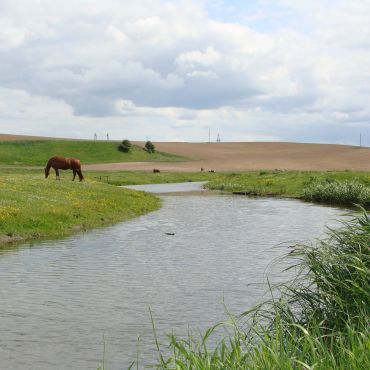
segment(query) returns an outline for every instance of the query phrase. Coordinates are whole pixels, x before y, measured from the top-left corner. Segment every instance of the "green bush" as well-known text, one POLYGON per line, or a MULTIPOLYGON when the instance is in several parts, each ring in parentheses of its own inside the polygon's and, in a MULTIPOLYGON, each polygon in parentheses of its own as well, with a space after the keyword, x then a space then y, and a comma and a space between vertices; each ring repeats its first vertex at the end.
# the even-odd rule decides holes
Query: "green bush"
POLYGON ((149 153, 153 153, 155 152, 155 148, 154 144, 150 141, 147 141, 145 144, 145 150, 149 153))
POLYGON ((131 151, 132 145, 130 141, 126 139, 124 140, 120 143, 120 144, 118 148, 121 152, 123 152, 127 153, 131 151))

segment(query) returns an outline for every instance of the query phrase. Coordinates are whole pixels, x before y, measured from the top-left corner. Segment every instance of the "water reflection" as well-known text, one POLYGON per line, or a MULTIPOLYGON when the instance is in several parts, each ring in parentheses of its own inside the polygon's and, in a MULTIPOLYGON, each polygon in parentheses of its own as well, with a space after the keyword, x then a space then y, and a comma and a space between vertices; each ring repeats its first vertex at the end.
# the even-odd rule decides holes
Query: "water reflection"
POLYGON ((187 333, 189 327, 203 329, 225 318, 222 297, 231 311, 238 314, 260 300, 266 287, 260 285, 270 262, 285 250, 286 246, 271 248, 284 242, 305 241, 320 236, 327 222, 338 217, 341 210, 317 206, 292 200, 256 199, 234 196, 185 196, 163 196, 164 206, 161 210, 131 221, 53 243, 49 242, 8 252, 0 252, 0 326, 2 333, 0 337, 0 368, 13 369, 95 369, 100 363, 103 353, 103 334, 106 346, 106 369, 125 369, 136 356, 137 339, 140 335, 141 357, 150 361, 155 356, 150 318, 148 308, 152 308, 156 320, 158 333, 175 332, 181 334, 187 333))

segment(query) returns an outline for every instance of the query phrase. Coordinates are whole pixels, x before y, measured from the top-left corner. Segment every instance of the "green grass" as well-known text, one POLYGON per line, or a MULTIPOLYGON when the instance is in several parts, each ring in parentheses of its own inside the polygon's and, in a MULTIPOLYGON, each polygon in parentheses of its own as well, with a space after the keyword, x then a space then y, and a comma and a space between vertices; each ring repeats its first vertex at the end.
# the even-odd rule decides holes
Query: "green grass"
POLYGON ((329 230, 326 238, 313 245, 299 245, 286 257, 293 259, 292 266, 299 272, 290 282, 271 289, 274 298, 237 317, 230 316, 230 322, 216 325, 208 330, 197 339, 190 336, 184 339, 170 334, 168 346, 172 354, 163 354, 156 338, 158 354, 157 368, 162 369, 313 369, 370 369, 370 219, 366 213, 348 222, 339 230, 329 230), (216 330, 220 327, 231 329, 230 338, 218 340, 216 345, 209 343, 212 336, 220 337, 216 330))
POLYGON ((117 149, 120 142, 114 142, 71 140, 41 140, 39 141, 0 141, 0 164, 5 165, 42 165, 44 166, 49 158, 55 155, 61 155, 67 157, 75 157, 81 160, 81 164, 104 163, 141 161, 182 161, 186 158, 162 152, 148 153, 141 147, 133 145, 131 152, 127 153, 122 153, 117 149))
MULTIPOLYGON (((93 170, 85 171, 82 166, 83 173, 85 178, 90 181, 94 181, 117 186, 149 184, 170 183, 175 183, 193 181, 208 181, 212 179, 215 174, 203 172, 168 172, 154 173, 151 171, 97 171, 93 170)), ((43 169, 30 168, 24 167, 11 167, 5 166, 0 169, 0 175, 7 175, 11 176, 15 174, 23 175, 32 174, 43 177, 44 173, 43 169)), ((72 171, 60 171, 62 179, 68 180, 72 180, 72 171)), ((51 169, 50 179, 55 179, 55 172, 51 169)))
POLYGON ((94 181, 73 182, 63 176, 61 181, 57 181, 53 178, 45 180, 43 174, 36 171, 24 171, 21 173, 0 171, 0 244, 11 241, 45 238, 60 238, 82 230, 108 225, 147 213, 160 207, 160 200, 152 195, 133 191, 94 181))
POLYGON ((251 195, 282 195, 303 196, 305 188, 313 183, 317 183, 331 181, 335 180, 340 181, 348 181, 353 180, 361 183, 368 187, 370 186, 370 173, 366 172, 351 172, 347 171, 337 172, 321 172, 299 171, 251 171, 253 172, 215 174, 214 178, 208 183, 208 188, 214 190, 221 190, 227 192, 244 192, 251 195))

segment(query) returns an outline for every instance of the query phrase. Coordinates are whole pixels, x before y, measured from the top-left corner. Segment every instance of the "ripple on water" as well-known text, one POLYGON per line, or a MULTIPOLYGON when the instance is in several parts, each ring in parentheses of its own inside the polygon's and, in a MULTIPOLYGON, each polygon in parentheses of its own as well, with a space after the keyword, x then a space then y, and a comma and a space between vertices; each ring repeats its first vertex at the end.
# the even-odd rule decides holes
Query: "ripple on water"
MULTIPOLYGON (((154 345, 148 307, 153 310, 159 334, 174 331, 180 334, 187 334, 188 326, 203 329, 224 318, 223 296, 230 311, 236 313, 243 311, 260 300, 265 289, 263 283, 265 274, 270 262, 287 250, 283 242, 304 241, 320 236, 324 230, 324 225, 339 216, 340 210, 291 200, 261 199, 227 196, 188 196, 184 197, 164 196, 164 207, 158 211, 127 222, 56 242, 44 242, 37 245, 0 253, 0 325, 3 334, 0 338, 0 358, 2 367, 10 369, 89 369, 98 367, 103 354, 103 334, 106 345, 106 367, 110 369, 124 369, 136 356, 137 337, 141 336, 141 354, 147 359, 153 358, 154 345)), ((272 269, 274 280, 280 277, 272 269)))

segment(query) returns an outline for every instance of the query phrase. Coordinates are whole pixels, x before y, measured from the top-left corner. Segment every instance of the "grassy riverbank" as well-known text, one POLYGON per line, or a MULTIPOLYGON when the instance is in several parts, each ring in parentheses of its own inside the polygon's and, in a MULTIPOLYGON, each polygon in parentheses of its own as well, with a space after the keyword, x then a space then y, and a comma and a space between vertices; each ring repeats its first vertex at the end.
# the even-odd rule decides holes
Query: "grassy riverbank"
POLYGON ((141 147, 134 145, 129 153, 120 152, 118 149, 119 142, 111 141, 54 140, 29 141, 0 141, 0 164, 5 165, 26 165, 31 166, 45 165, 48 159, 55 155, 59 155, 79 158, 83 164, 100 163, 126 162, 143 161, 180 161, 185 158, 175 155, 161 152, 149 153, 141 147))
POLYGON ((342 182, 347 181, 357 181, 370 188, 370 172, 340 171, 331 172, 301 171, 251 171, 253 172, 215 174, 216 176, 209 182, 208 188, 215 190, 221 190, 227 192, 243 192, 253 195, 287 195, 303 197, 305 188, 315 183, 326 183, 336 181, 342 182))
POLYGON ((295 197, 315 202, 339 205, 348 205, 359 204, 365 206, 370 206, 370 173, 366 172, 352 172, 348 171, 340 172, 315 172, 293 171, 260 171, 256 172, 219 174, 211 179, 207 186, 210 190, 219 190, 225 192, 236 193, 255 196, 288 196, 295 197))
POLYGON ((159 207, 158 201, 149 195, 133 195, 125 190, 111 185, 121 185, 199 181, 208 181, 207 188, 227 192, 237 192, 249 195, 270 196, 293 196, 317 202, 348 205, 357 204, 368 206, 370 201, 370 174, 363 172, 312 172, 290 171, 259 171, 239 173, 211 173, 205 172, 183 173, 134 171, 115 172, 97 171, 84 171, 86 181, 80 184, 70 181, 72 175, 70 171, 62 172, 62 181, 56 182, 53 175, 46 181, 41 170, 21 168, 12 168, 5 166, 0 171, 0 241, 8 241, 41 238, 58 238, 78 231, 109 224, 138 215, 159 207))
POLYGON ((197 340, 192 337, 181 339, 172 334, 169 338, 169 346, 172 353, 168 358, 162 353, 158 344, 159 358, 158 368, 165 369, 299 369, 363 369, 370 368, 370 263, 370 221, 367 215, 363 215, 347 223, 342 230, 328 232, 327 238, 314 245, 298 246, 287 256, 299 272, 295 279, 272 290, 275 297, 236 318, 231 317, 229 323, 217 325, 209 330, 197 340), (210 338, 215 335, 219 326, 226 327, 233 332, 229 339, 220 341, 216 347, 209 344, 210 338))
POLYGON ((271 196, 294 197, 320 203, 351 206, 356 203, 365 206, 370 206, 370 172, 318 172, 296 171, 258 171, 238 173, 214 173, 202 172, 182 173, 164 172, 156 174, 140 171, 110 172, 96 171, 89 174, 98 180, 117 185, 145 184, 195 181, 208 181, 206 187, 211 190, 255 196, 271 196))
POLYGON ((249 192, 253 195, 268 195, 266 194, 303 196, 304 188, 308 185, 314 182, 345 181, 357 180, 367 186, 370 186, 370 172, 340 171, 324 172, 312 171, 259 171, 237 172, 218 172, 214 173, 204 172, 163 172, 154 174, 146 171, 90 171, 91 175, 98 176, 108 176, 108 182, 117 185, 131 185, 136 184, 161 183, 191 181, 209 181, 208 188, 212 190, 221 190, 227 192, 249 192))
POLYGON ((91 181, 75 182, 68 180, 55 181, 54 178, 45 180, 42 175, 34 171, 27 171, 8 173, 1 171, 0 176, 0 245, 7 242, 38 239, 43 238, 60 238, 76 232, 102 226, 108 225, 140 215, 159 208, 160 200, 152 195, 131 191, 106 184, 91 181))

